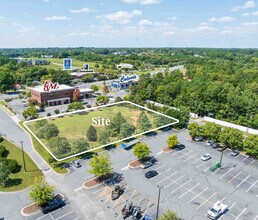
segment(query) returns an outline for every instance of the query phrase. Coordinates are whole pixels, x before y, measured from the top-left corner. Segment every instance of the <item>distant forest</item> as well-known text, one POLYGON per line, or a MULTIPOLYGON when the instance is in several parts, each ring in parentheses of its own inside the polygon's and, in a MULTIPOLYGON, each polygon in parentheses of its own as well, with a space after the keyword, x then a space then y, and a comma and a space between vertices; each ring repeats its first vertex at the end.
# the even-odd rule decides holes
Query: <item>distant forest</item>
POLYGON ((62 58, 71 57, 78 60, 97 63, 104 65, 103 71, 117 71, 115 65, 119 63, 129 63, 133 64, 135 69, 147 69, 152 66, 166 68, 181 64, 185 66, 185 71, 178 71, 161 73, 151 76, 149 73, 140 75, 139 84, 131 89, 131 93, 127 99, 137 103, 142 103, 148 99, 179 108, 187 109, 200 115, 209 115, 218 119, 221 119, 258 129, 258 49, 244 49, 174 48, 62 48, 38 48, 36 49, 0 49, 0 92, 8 89, 7 81, 10 84, 15 82, 29 84, 35 80, 42 80, 50 78, 61 83, 70 83, 71 79, 68 73, 61 70, 48 69, 43 66, 36 67, 34 66, 27 66, 23 63, 17 64, 16 61, 9 58, 20 57, 35 57, 41 58, 42 55, 51 55, 55 58, 62 58))

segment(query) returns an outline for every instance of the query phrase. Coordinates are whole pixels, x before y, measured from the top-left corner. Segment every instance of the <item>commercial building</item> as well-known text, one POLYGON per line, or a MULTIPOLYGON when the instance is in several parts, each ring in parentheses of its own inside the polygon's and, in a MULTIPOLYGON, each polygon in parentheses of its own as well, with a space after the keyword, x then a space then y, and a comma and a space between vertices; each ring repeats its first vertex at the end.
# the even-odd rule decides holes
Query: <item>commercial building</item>
POLYGON ((132 69, 133 67, 133 65, 132 64, 120 63, 122 64, 118 64, 117 67, 119 69, 132 69))
POLYGON ((112 88, 124 90, 129 88, 130 86, 134 86, 138 84, 138 76, 136 75, 123 75, 120 79, 119 81, 113 81, 111 85, 112 88))
POLYGON ((31 99, 48 106, 53 106, 65 104, 69 104, 72 100, 73 96, 73 92, 77 89, 79 90, 81 99, 82 98, 89 98, 93 96, 94 91, 90 89, 80 89, 62 84, 60 84, 55 88, 50 91, 45 91, 44 86, 44 85, 37 86, 33 88, 30 88, 31 92, 31 99))

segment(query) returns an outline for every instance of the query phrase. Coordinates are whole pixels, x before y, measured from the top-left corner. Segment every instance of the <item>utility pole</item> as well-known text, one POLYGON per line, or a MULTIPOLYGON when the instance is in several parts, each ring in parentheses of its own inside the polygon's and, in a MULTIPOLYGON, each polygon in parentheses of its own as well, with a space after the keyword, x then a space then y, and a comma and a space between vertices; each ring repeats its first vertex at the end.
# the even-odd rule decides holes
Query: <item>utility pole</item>
POLYGON ((24 168, 24 172, 26 172, 26 167, 24 154, 23 143, 25 141, 20 141, 22 150, 22 155, 24 168))
POLYGON ((156 216, 156 220, 158 220, 159 210, 160 196, 162 187, 161 186, 157 186, 159 189, 158 198, 157 209, 156 216))
POLYGON ((222 165, 223 153, 225 149, 221 152, 220 164, 220 168, 222 165))

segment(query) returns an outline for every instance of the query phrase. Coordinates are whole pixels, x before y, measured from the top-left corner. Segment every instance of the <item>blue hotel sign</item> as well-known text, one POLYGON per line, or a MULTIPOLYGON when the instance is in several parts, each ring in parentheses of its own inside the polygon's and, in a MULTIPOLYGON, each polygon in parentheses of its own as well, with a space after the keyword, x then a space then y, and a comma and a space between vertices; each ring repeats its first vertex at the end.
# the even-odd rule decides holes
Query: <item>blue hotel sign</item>
POLYGON ((120 83, 125 82, 127 82, 132 81, 137 79, 139 77, 135 74, 133 75, 123 75, 120 79, 120 83))
POLYGON ((72 60, 70 59, 64 59, 63 62, 63 69, 66 70, 71 70, 72 68, 72 60))

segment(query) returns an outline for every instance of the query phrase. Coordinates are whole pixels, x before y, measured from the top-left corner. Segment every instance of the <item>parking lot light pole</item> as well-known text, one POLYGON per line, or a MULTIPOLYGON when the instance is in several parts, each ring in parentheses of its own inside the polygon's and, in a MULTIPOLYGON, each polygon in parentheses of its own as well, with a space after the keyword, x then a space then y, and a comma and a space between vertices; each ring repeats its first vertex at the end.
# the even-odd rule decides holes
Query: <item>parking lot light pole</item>
POLYGON ((221 168, 222 166, 223 153, 225 149, 221 152, 220 165, 221 168))
POLYGON ((20 141, 22 150, 22 155, 24 168, 24 172, 26 172, 26 167, 24 154, 23 143, 25 141, 20 141))
POLYGON ((160 196, 162 187, 161 186, 157 186, 159 189, 158 197, 157 208, 156 216, 156 220, 158 220, 159 210, 160 196))

